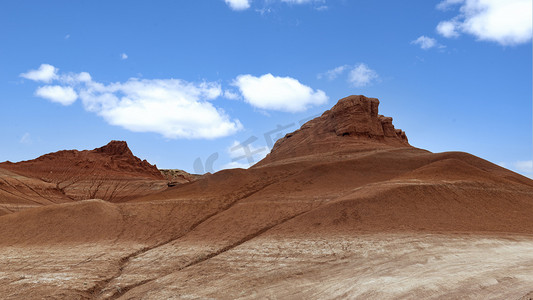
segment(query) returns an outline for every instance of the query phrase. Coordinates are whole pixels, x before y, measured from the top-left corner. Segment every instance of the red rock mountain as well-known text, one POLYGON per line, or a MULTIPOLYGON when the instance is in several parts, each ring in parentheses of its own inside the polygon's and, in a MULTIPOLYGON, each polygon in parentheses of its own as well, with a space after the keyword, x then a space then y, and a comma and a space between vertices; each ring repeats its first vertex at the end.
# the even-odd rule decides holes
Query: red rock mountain
POLYGON ((133 155, 126 142, 122 141, 112 141, 105 146, 91 150, 78 151, 76 150, 65 150, 44 155, 36 159, 17 163, 1 163, 0 167, 14 171, 21 174, 28 174, 34 176, 38 176, 50 182, 58 182, 75 174, 78 177, 102 176, 113 177, 113 176, 139 178, 164 179, 155 165, 152 165, 145 160, 142 160, 133 155))
POLYGON ((105 146, 91 150, 78 151, 74 150, 66 150, 44 155, 36 159, 14 163, 6 162, 0 164, 0 168, 28 178, 37 179, 56 187, 55 194, 63 194, 63 198, 74 200, 97 198, 113 201, 118 201, 146 194, 166 188, 165 180, 157 167, 133 155, 126 142, 122 141, 112 141, 105 146))
MULTIPOLYGON (((124 199, 121 203, 95 200, 46 205, 0 216, 0 258, 3 277, 0 283, 0 298, 137 299, 207 298, 352 299, 517 299, 531 295, 533 284, 533 180, 467 153, 459 152, 434 153, 411 146, 403 132, 393 128, 392 119, 378 115, 379 100, 362 96, 351 96, 341 100, 330 110, 279 140, 266 158, 249 169, 232 169, 204 175, 193 182, 153 191, 148 185, 136 184, 130 190, 145 195, 124 199)), ((66 194, 76 195, 92 182, 82 180, 63 187, 64 176, 47 174, 44 167, 61 160, 56 172, 76 177, 77 171, 88 176, 91 168, 119 176, 124 184, 162 182, 152 167, 135 159, 122 143, 91 151, 54 154, 62 158, 44 158, 12 168, 4 176, 13 176, 13 171, 25 172, 24 185, 38 176, 59 182, 66 194)))
POLYGON ((319 117, 307 122, 299 129, 276 142, 270 154, 259 165, 281 160, 302 158, 308 155, 318 154, 335 153, 346 151, 375 148, 410 147, 405 133, 400 129, 395 129, 392 123, 392 118, 378 114, 379 99, 369 98, 361 95, 357 96, 350 96, 342 99, 331 109, 326 111, 319 117))

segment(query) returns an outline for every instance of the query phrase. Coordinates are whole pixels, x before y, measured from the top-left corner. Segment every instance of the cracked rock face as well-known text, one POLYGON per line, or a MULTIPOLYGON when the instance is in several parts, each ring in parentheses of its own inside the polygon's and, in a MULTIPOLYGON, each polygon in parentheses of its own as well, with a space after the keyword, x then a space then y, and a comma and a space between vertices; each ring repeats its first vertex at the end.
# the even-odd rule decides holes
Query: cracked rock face
POLYGON ((359 94, 358 96, 350 96, 342 99, 329 111, 328 118, 328 125, 332 126, 336 134, 340 136, 353 135, 366 135, 370 138, 378 140, 386 138, 395 138, 399 141, 408 145, 407 137, 401 130, 397 131, 392 124, 392 117, 386 117, 382 115, 378 115, 379 100, 375 98, 368 98, 359 94))
POLYGON ((352 95, 339 100, 337 104, 320 116, 304 124, 300 129, 288 134, 283 138, 277 141, 272 150, 265 160, 258 164, 262 165, 277 161, 302 156, 330 153, 340 151, 357 151, 364 149, 373 148, 377 149, 395 147, 411 147, 405 133, 400 129, 396 129, 392 123, 392 118, 378 114, 379 100, 375 98, 369 98, 362 95, 352 95))

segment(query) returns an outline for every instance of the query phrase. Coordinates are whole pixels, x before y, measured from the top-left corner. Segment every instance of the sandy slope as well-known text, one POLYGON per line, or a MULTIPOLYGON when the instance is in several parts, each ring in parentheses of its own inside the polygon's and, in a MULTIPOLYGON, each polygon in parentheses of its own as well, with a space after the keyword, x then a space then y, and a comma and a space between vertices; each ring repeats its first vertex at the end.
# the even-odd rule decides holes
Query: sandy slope
POLYGON ((0 169, 0 215, 6 214, 24 209, 57 203, 62 203, 72 201, 62 193, 54 184, 48 183, 38 179, 26 177, 1 168, 0 169))
POLYGON ((60 272, 72 273, 67 285, 64 280, 30 282, 27 289, 18 288, 23 280, 3 285, 0 293, 29 296, 41 290, 50 291, 61 281, 61 293, 90 298, 141 297, 165 298, 172 295, 231 298, 238 296, 313 297, 323 298, 335 291, 346 293, 337 296, 434 297, 455 293, 471 294, 474 299, 489 295, 507 298, 526 294, 532 259, 525 249, 532 246, 533 223, 531 219, 533 190, 526 179, 481 160, 462 153, 430 154, 424 151, 391 149, 354 154, 350 160, 344 159, 341 168, 337 160, 298 168, 291 164, 285 168, 281 166, 219 172, 207 179, 174 188, 130 203, 116 204, 95 200, 29 210, 0 218, 0 232, 7 250, 20 245, 22 251, 6 253, 26 262, 27 276, 60 272), (83 269, 88 256, 72 253, 68 249, 89 246, 103 249, 98 264, 98 281, 83 269), (64 243, 64 256, 53 255, 51 270, 31 269, 32 264, 40 266, 46 252, 33 253, 48 244, 57 252, 64 243), (368 166, 375 166, 378 162, 383 162, 383 172, 364 177, 368 166), (467 265, 475 266, 477 272, 466 271, 458 278, 456 272, 467 265), (392 165, 388 158, 405 155, 401 163, 392 165), (385 282, 395 282, 396 288, 382 289, 385 282), (427 273, 429 288, 419 282, 427 273), (359 251, 376 254, 362 259, 359 251), (251 275, 260 276, 250 282, 251 275), (445 257, 437 261, 431 257, 445 257), (447 271, 439 276, 439 269, 447 271), (432 262, 420 264, 419 260, 432 262))

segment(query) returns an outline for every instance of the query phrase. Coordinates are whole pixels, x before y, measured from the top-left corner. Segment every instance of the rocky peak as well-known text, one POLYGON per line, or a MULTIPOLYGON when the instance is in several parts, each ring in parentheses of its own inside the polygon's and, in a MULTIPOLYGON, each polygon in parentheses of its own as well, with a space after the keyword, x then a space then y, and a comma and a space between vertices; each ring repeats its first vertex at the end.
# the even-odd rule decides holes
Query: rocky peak
POLYGON ((113 140, 106 145, 102 147, 94 149, 94 152, 98 153, 102 153, 111 155, 124 156, 133 156, 133 154, 125 141, 119 141, 113 140))
POLYGON ((286 135, 276 142, 270 154, 256 166, 260 166, 277 161, 316 155, 324 155, 328 153, 359 151, 363 149, 375 149, 395 147, 410 147, 405 133, 401 130, 394 127, 392 123, 392 118, 378 114, 379 100, 375 98, 369 98, 362 95, 353 95, 339 100, 337 104, 318 117, 302 125, 300 129, 286 135))
POLYGON ((339 100, 337 104, 329 111, 326 111, 322 117, 330 120, 327 123, 338 136, 355 135, 365 135, 379 139, 386 138, 395 138, 407 144, 408 140, 404 132, 399 129, 395 129, 392 123, 393 118, 384 116, 378 114, 379 100, 376 98, 369 98, 362 95, 353 95, 339 100))

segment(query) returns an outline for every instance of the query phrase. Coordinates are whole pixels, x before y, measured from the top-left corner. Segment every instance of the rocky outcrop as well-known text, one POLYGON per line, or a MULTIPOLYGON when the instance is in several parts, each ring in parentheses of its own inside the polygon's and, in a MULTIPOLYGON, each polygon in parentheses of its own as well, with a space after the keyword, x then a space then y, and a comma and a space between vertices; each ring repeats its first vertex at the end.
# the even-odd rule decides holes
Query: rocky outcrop
POLYGON ((392 118, 383 116, 378 114, 379 99, 373 98, 368 98, 359 94, 358 96, 351 96, 341 99, 330 111, 326 111, 320 118, 324 119, 326 127, 331 127, 338 136, 354 135, 367 136, 376 140, 383 140, 386 138, 394 138, 401 142, 407 144, 407 136, 400 130, 396 130, 392 124, 392 118))
POLYGON ((256 165, 260 166, 277 161, 313 155, 327 155, 327 153, 342 151, 343 152, 358 151, 362 149, 396 147, 410 147, 406 134, 401 130, 394 127, 392 118, 378 114, 379 100, 375 98, 370 98, 360 95, 353 95, 339 100, 337 104, 320 116, 304 124, 300 129, 288 134, 276 142, 271 152, 264 160, 256 165))
POLYGON ((119 141, 113 140, 106 145, 102 147, 94 149, 93 152, 97 153, 101 153, 110 155, 119 156, 133 156, 133 154, 125 141, 119 141))

